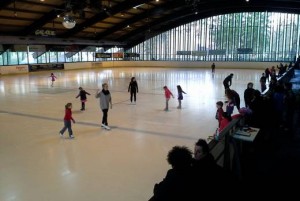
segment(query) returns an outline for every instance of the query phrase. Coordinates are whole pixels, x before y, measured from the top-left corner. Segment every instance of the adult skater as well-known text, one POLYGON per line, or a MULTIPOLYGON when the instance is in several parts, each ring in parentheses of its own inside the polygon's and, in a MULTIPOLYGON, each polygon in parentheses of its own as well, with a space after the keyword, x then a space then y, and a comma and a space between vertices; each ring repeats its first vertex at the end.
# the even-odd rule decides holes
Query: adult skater
POLYGON ((225 90, 228 89, 229 89, 229 88, 232 84, 232 79, 234 74, 231 73, 231 74, 226 77, 223 82, 223 83, 225 90))
POLYGON ((103 83, 102 86, 102 90, 98 90, 95 97, 100 99, 100 107, 103 113, 101 128, 102 127, 108 130, 111 128, 108 125, 107 117, 108 115, 109 106, 110 104, 110 109, 112 109, 112 100, 111 95, 108 89, 108 85, 107 83, 103 83))
POLYGON ((136 103, 136 95, 138 92, 138 85, 136 80, 135 77, 132 77, 130 83, 129 82, 128 92, 130 92, 130 100, 132 104, 133 99, 134 97, 134 103, 136 103))

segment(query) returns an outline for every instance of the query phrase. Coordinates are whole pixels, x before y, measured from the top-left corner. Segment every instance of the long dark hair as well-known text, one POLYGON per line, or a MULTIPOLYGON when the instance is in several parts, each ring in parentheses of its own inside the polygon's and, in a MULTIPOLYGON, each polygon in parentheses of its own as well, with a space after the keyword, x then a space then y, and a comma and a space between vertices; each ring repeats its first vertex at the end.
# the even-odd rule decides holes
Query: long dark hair
POLYGON ((178 92, 182 92, 183 91, 180 85, 177 85, 177 88, 178 92))

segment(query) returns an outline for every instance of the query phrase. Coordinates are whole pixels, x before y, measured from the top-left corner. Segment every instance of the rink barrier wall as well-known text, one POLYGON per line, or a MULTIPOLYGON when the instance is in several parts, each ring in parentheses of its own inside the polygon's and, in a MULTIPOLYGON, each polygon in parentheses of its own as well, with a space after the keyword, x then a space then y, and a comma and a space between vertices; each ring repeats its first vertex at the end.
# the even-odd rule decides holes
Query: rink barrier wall
POLYGON ((217 62, 193 61, 189 62, 185 61, 105 61, 107 62, 103 62, 98 66, 101 67, 107 68, 120 67, 157 67, 161 68, 164 67, 173 68, 177 67, 182 68, 182 67, 193 68, 211 68, 212 63, 215 63, 216 69, 266 69, 264 68, 275 66, 275 67, 280 63, 276 62, 217 62))
MULTIPOLYGON (((211 68, 212 63, 215 63, 216 67, 216 70, 221 69, 266 69, 267 67, 276 66, 280 63, 276 62, 216 62, 194 61, 189 62, 185 61, 99 61, 97 62, 82 62, 68 63, 64 63, 64 70, 77 70, 99 68, 119 68, 121 67, 130 68, 147 67, 156 68, 154 67, 161 68, 211 68)), ((12 66, 4 66, 0 67, 0 75, 11 74, 29 73, 29 65, 14 65, 12 66)))
POLYGON ((12 66, 4 66, 0 67, 0 75, 18 74, 22 74, 30 72, 29 71, 28 65, 14 65, 12 66))

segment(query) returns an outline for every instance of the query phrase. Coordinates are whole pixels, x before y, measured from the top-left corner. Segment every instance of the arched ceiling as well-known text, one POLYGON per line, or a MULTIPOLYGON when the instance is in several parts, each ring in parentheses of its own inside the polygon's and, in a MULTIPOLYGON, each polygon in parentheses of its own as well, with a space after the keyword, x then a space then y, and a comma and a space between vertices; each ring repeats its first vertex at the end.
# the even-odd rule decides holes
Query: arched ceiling
POLYGON ((143 41, 149 36, 153 36, 183 24, 199 19, 220 14, 248 11, 271 11, 300 14, 300 0, 249 0, 249 3, 245 0, 0 0, 0 44, 50 44, 69 45, 73 44, 101 46, 105 47, 120 46, 129 48, 143 41), (76 21, 76 26, 70 30, 62 26, 63 16, 67 14, 73 16, 76 21), (193 5, 191 2, 197 2, 193 5))

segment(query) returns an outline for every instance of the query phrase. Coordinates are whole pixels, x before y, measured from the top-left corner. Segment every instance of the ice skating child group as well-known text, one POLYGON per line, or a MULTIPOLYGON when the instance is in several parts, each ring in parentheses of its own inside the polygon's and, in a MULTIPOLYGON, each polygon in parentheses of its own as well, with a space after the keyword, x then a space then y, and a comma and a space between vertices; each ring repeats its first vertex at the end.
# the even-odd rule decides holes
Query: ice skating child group
MULTIPOLYGON (((107 129, 105 130, 110 130, 110 127, 108 125, 108 114, 109 108, 112 109, 112 99, 110 91, 108 89, 108 84, 103 82, 102 86, 102 90, 98 90, 95 95, 95 98, 99 99, 100 108, 103 114, 102 118, 101 127, 107 129)), ((72 127, 72 122, 75 123, 75 121, 72 116, 72 103, 67 103, 65 106, 64 127, 59 131, 60 136, 63 136, 65 131, 68 130, 69 136, 70 138, 74 138, 72 127)), ((137 101, 136 95, 138 92, 138 85, 135 77, 132 77, 128 87, 128 92, 130 92, 130 103, 136 104, 136 99, 137 101)), ((86 107, 87 97, 90 94, 81 87, 79 87, 79 92, 76 98, 80 97, 81 105, 81 111, 85 111, 86 107)), ((174 96, 167 86, 163 86, 166 101, 166 105, 163 111, 169 111, 169 101, 172 95, 173 99, 174 96)), ((187 94, 182 89, 180 85, 177 85, 178 97, 178 104, 177 109, 181 109, 182 107, 183 94, 187 94)), ((51 87, 56 78, 52 72, 51 72, 52 83, 51 87)))

